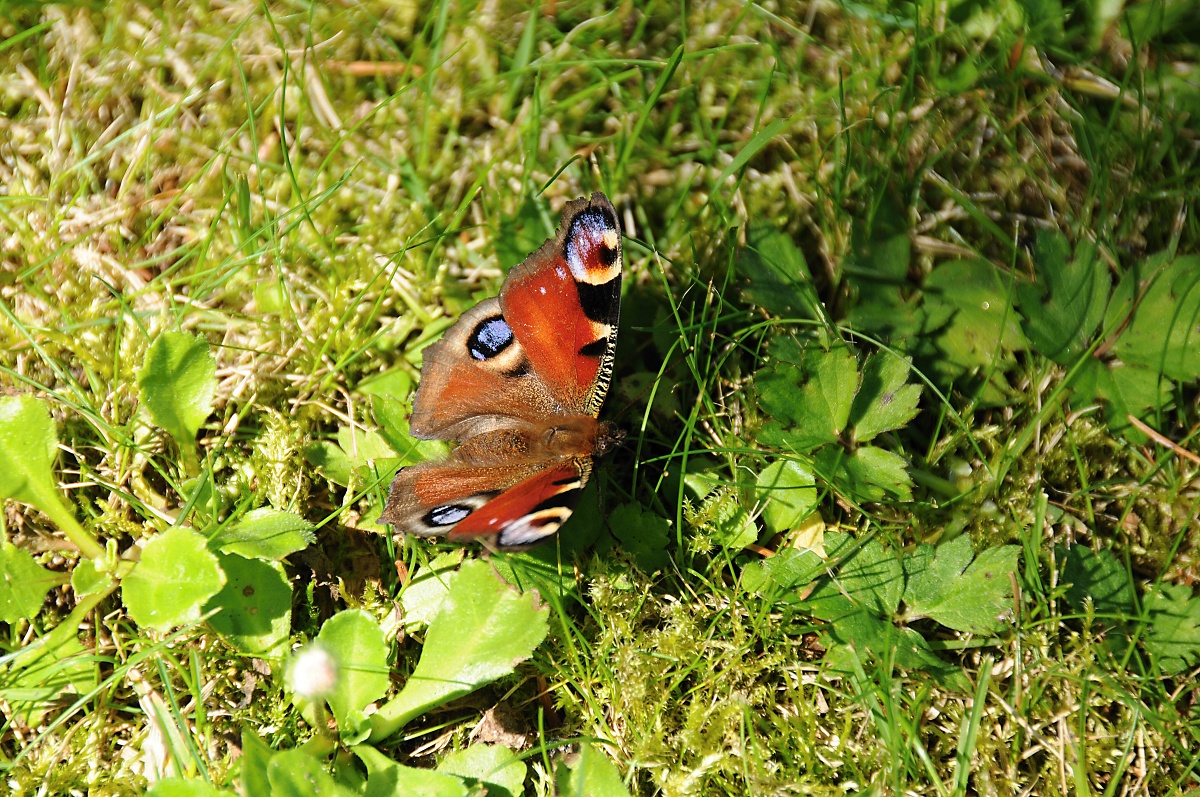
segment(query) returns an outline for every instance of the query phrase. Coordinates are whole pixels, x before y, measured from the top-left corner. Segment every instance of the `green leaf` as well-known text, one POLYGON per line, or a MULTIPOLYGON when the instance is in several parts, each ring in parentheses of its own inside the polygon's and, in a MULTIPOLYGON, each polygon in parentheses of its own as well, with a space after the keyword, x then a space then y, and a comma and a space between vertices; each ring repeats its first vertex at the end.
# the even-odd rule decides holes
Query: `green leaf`
POLYGON ((454 775, 486 786, 488 797, 518 797, 525 793, 523 787, 528 768, 512 750, 498 745, 476 744, 463 750, 450 753, 439 762, 437 772, 454 775))
POLYGON ((355 792, 337 783, 326 771, 322 762, 300 750, 289 750, 276 753, 270 760, 267 769, 270 786, 269 797, 352 797, 355 792))
POLYGON ((854 609, 864 608, 876 616, 890 618, 898 608, 904 585, 902 566, 897 555, 872 538, 855 548, 856 541, 850 536, 834 532, 826 532, 825 542, 832 573, 820 579, 805 605, 818 617, 831 621, 848 612, 847 600, 854 609))
POLYGON ((928 617, 947 627, 961 631, 980 634, 994 633, 1009 624, 1002 616, 1013 611, 1011 575, 1015 572, 1020 552, 1019 545, 1006 545, 986 549, 975 558, 969 536, 962 535, 937 547, 922 544, 913 555, 905 559, 906 584, 903 597, 909 617, 928 617))
POLYGON ((776 532, 783 532, 797 527, 817 506, 817 493, 814 477, 811 470, 792 460, 776 460, 765 467, 756 481, 756 492, 757 500, 765 503, 763 517, 769 529, 776 532))
POLYGON ((633 557, 639 568, 648 573, 664 569, 669 563, 669 558, 665 550, 670 535, 670 524, 667 520, 636 503, 628 503, 617 507, 609 514, 609 525, 613 534, 621 543, 623 548, 633 557))
POLYGON ((1193 667, 1200 659, 1200 600, 1193 597, 1190 587, 1182 585, 1162 584, 1150 591, 1145 597, 1144 606, 1147 613, 1149 630, 1144 643, 1146 650, 1157 659, 1159 668, 1166 674, 1173 675, 1193 667))
POLYGON ((255 732, 243 726, 241 736, 242 757, 239 762, 241 773, 239 784, 242 795, 267 795, 271 794, 268 773, 269 762, 274 753, 259 737, 255 732))
POLYGON ((1023 328, 1033 348, 1055 361, 1064 364, 1073 364, 1088 348, 1103 319, 1111 287, 1111 280, 1104 264, 1098 257, 1095 244, 1082 243, 1073 259, 1070 255, 1069 243, 1059 231, 1039 230, 1034 255, 1038 273, 1037 286, 1022 285, 1016 288, 1024 321, 1023 328))
POLYGON ((825 562, 816 552, 809 550, 800 550, 788 547, 778 551, 774 556, 753 562, 745 567, 742 572, 742 585, 745 590, 756 593, 768 599, 776 599, 788 592, 805 586, 825 572, 825 562))
POLYGON ((449 593, 450 584, 465 554, 462 548, 439 555, 416 570, 411 579, 404 587, 399 597, 403 613, 403 619, 405 630, 410 633, 420 630, 429 624, 440 609, 445 598, 449 593))
POLYGON ((0 681, 0 699, 8 703, 10 715, 20 716, 26 723, 35 727, 41 724, 45 711, 60 703, 66 695, 84 695, 95 689, 97 671, 94 659, 94 651, 84 647, 74 635, 51 647, 46 647, 54 642, 51 637, 42 637, 38 646, 25 648, 9 661, 0 681))
POLYGON ((1091 599, 1093 607, 1098 614, 1125 617, 1136 610, 1134 586, 1127 571, 1107 548, 1097 552, 1084 545, 1075 544, 1067 550, 1063 570, 1062 581, 1067 585, 1064 596, 1069 605, 1079 611, 1083 610, 1087 599, 1091 599))
POLYGON ((737 255, 737 272, 746 278, 748 283, 743 292, 748 302, 757 306, 774 316, 787 317, 819 318, 818 301, 812 286, 812 279, 802 253, 785 233, 762 224, 752 223, 747 228, 747 245, 737 255))
MULTIPOLYGON (((943 357, 935 361, 940 371, 953 381, 964 373, 978 370, 990 374, 1003 372, 1015 362, 1014 352, 1025 349, 1026 341, 1020 326, 1020 318, 1010 301, 1010 287, 993 265, 982 260, 961 260, 940 264, 925 281, 922 311, 927 319, 927 329, 939 329, 934 340, 943 357), (948 318, 943 326, 941 318, 948 318)), ((991 380, 989 398, 998 397, 1003 387, 997 380, 991 380)))
POLYGON ((171 777, 156 782, 146 793, 146 797, 222 797, 226 795, 233 797, 234 793, 229 791, 223 790, 200 778, 190 779, 171 777))
POLYGON ((364 712, 367 706, 385 694, 390 682, 387 662, 388 645, 382 630, 372 617, 363 610, 345 610, 328 619, 322 626, 316 641, 334 658, 338 665, 337 685, 327 698, 343 739, 357 739, 365 730, 367 721, 364 712))
POLYGON ((851 650, 861 658, 887 661, 902 669, 927 671, 952 688, 963 688, 965 681, 960 671, 937 657, 923 637, 911 629, 900 629, 884 618, 842 596, 835 596, 825 606, 829 622, 822 628, 822 642, 828 649, 823 664, 829 670, 843 674, 854 673, 851 650))
POLYGON ((305 458, 312 465, 327 479, 343 487, 350 485, 353 475, 353 465, 351 460, 339 446, 329 441, 314 441, 306 446, 304 450, 305 458))
POLYGON ((63 582, 64 577, 42 568, 29 553, 8 542, 2 542, 0 546, 0 622, 13 623, 23 619, 31 619, 39 613, 48 590, 63 582))
POLYGON ((181 451, 194 453, 195 438, 202 424, 212 411, 216 385, 216 365, 205 339, 180 332, 167 332, 158 337, 150 346, 139 376, 140 399, 155 424, 169 433, 177 442, 181 451))
POLYGON ((853 428, 853 439, 859 443, 869 441, 881 433, 901 428, 911 421, 917 414, 921 388, 919 384, 906 384, 911 365, 911 359, 901 358, 886 352, 882 352, 868 357, 863 367, 861 382, 850 413, 850 423, 853 428))
POLYGON ((578 755, 572 763, 565 761, 559 765, 556 774, 557 797, 630 797, 630 793, 625 787, 619 772, 605 754, 590 744, 582 744, 578 755))
POLYGON ((0 397, 0 499, 10 498, 39 508, 47 496, 58 497, 51 469, 57 453, 57 440, 54 424, 43 403, 29 396, 0 397))
POLYGON ((817 471, 827 475, 840 490, 859 501, 880 501, 887 497, 903 501, 912 500, 910 479, 905 460, 897 454, 874 446, 863 446, 848 455, 839 448, 831 447, 822 450, 816 454, 817 471))
POLYGON ((174 527, 146 543, 137 566, 121 581, 123 600, 133 618, 139 625, 161 631, 199 619, 202 606, 221 590, 226 580, 215 555, 207 549, 206 540, 200 535, 183 527, 174 527))
POLYGON ((1093 358, 1082 365, 1072 385, 1071 406, 1078 408, 1100 401, 1104 404, 1106 420, 1112 432, 1121 432, 1132 438, 1140 440, 1145 438, 1130 425, 1127 415, 1143 418, 1166 404, 1171 394, 1171 382, 1156 371, 1143 367, 1114 362, 1105 363, 1093 358))
POLYGON ((352 747, 352 752, 362 760, 368 771, 367 786, 364 797, 467 797, 471 792, 461 779, 444 773, 404 766, 388 758, 372 747, 362 744, 352 747))
POLYGON ((290 632, 292 589, 281 564, 251 559, 235 554, 224 554, 219 557, 219 563, 227 579, 224 588, 205 606, 205 611, 219 610, 209 618, 210 625, 242 651, 253 653, 263 653, 286 641, 290 632))
POLYGON ((110 574, 99 567, 96 560, 86 559, 78 561, 71 574, 71 582, 72 588, 77 598, 93 595, 101 592, 113 585, 113 578, 110 574))
POLYGON ((798 368, 786 363, 777 363, 759 371, 755 380, 760 404, 765 414, 772 419, 793 427, 789 432, 797 451, 802 452, 838 440, 848 422, 858 380, 857 360, 852 350, 845 345, 827 351, 815 346, 804 350, 802 367, 798 368))
POLYGON ((1114 345, 1113 351, 1125 363, 1150 369, 1179 381, 1191 381, 1200 377, 1200 256, 1179 257, 1169 262, 1164 254, 1151 258, 1145 270, 1155 275, 1135 309, 1128 325, 1114 345))
POLYGON ((290 554, 304 549, 315 541, 314 526, 306 520, 295 513, 266 508, 261 508, 249 512, 235 524, 220 531, 210 540, 210 547, 223 553, 234 553, 244 557, 274 561, 281 560, 290 554))
POLYGON ((34 506, 50 517, 87 558, 96 559, 105 556, 105 549, 79 525, 74 516, 61 499, 51 470, 57 451, 57 439, 54 424, 44 404, 29 396, 0 396, 0 501, 9 498, 34 506))
POLYGON ((519 595, 505 585, 485 562, 474 560, 464 563, 453 580, 441 609, 430 623, 420 661, 400 694, 372 717, 372 740, 386 738, 413 718, 437 706, 463 696, 488 683, 513 672, 516 664, 528 658, 545 637, 547 630, 547 610, 537 607, 532 594, 519 595))

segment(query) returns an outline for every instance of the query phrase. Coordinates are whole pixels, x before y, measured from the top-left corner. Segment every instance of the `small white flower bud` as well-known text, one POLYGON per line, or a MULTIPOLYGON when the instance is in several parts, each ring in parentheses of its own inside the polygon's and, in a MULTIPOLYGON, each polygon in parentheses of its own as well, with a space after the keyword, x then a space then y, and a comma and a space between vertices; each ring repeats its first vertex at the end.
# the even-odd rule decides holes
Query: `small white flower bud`
POLYGON ((319 644, 311 644, 298 651, 293 657, 288 670, 288 682, 292 691, 301 697, 311 701, 316 701, 325 698, 336 688, 339 674, 337 661, 319 644))

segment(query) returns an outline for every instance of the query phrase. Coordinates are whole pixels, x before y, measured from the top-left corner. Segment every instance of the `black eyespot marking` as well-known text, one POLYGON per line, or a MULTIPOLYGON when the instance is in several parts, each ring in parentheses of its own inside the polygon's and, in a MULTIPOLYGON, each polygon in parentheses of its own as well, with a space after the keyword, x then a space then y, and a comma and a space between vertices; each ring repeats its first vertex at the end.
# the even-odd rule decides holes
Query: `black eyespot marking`
POLYGON ((604 356, 608 349, 608 338, 600 338, 590 343, 585 345, 578 350, 578 354, 581 356, 598 358, 604 356))
POLYGON ((512 330, 502 316, 496 315, 481 321, 472 332, 467 341, 467 348, 472 357, 479 360, 486 360, 497 356, 511 344, 514 338, 512 330))
POLYGON ((448 504, 433 508, 422 518, 428 526, 451 526, 461 521, 473 511, 471 507, 459 504, 448 504))
POLYGON ((621 278, 619 274, 615 277, 602 285, 595 285, 585 282, 577 282, 578 293, 582 310, 590 321, 602 324, 615 325, 619 309, 621 278))
POLYGON ((606 267, 610 267, 616 262, 618 254, 617 249, 601 243, 597 250, 601 261, 606 267))

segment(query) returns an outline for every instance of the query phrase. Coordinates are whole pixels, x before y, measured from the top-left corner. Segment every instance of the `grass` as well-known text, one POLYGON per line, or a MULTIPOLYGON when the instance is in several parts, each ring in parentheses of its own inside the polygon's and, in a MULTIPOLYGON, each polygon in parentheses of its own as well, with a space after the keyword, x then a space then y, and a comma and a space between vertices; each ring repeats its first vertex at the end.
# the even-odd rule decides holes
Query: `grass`
MULTIPOLYGON (((247 4, 215 4, 5 5, 0 30, 0 392, 44 398, 58 427, 57 479, 83 525, 124 553, 182 519, 204 532, 259 505, 297 512, 316 526, 317 544, 288 558, 294 642, 312 638, 335 611, 357 606, 386 623, 405 580, 443 545, 393 538, 375 524, 387 479, 341 479, 313 452, 366 446, 348 432, 378 429, 372 395, 404 399, 418 381, 421 350, 549 234, 566 199, 604 189, 622 214, 627 268, 616 374, 604 415, 629 431, 628 445, 598 467, 598 510, 585 503, 563 535, 594 533, 599 541, 564 562, 576 600, 551 598, 550 635, 516 674, 414 722, 386 750, 424 768, 480 738, 520 749, 529 768, 525 794, 551 794, 558 758, 598 739, 633 794, 1165 794, 1200 789, 1200 721, 1192 686, 1200 652, 1192 593, 1199 513, 1196 376, 1148 362, 1146 382, 1121 382, 1107 364, 1145 362, 1127 316, 1106 315, 1066 353, 1049 352, 1034 328, 1076 312, 1024 296, 1052 262, 1114 286, 1159 255, 1197 254, 1199 62, 1188 2, 1135 2, 1110 19, 1110 4, 1081 2, 1043 18, 1015 3, 616 5, 247 4), (908 563, 919 546, 969 536, 975 552, 1019 546, 1003 627, 971 634, 924 617, 885 618, 887 627, 922 638, 943 665, 914 666, 897 645, 838 645, 837 624, 805 607, 811 578, 780 592, 750 586, 746 573, 842 532, 908 563), (836 458, 855 444, 806 449, 769 441, 770 375, 788 372, 789 341, 813 351, 838 339, 912 357, 921 413, 870 442, 903 458, 905 473, 874 493, 836 458), (137 384, 151 341, 174 329, 202 335, 216 359, 216 398, 192 452, 148 422, 137 384), (776 463, 798 463, 815 477, 815 517, 777 522, 780 495, 760 489, 760 475, 776 463), (1111 552, 1113 578, 1131 585, 1128 604, 1071 591, 1075 548, 1111 552), (218 512, 195 515, 196 475, 210 473, 218 512), (1123 407, 1163 437, 1129 426, 1123 407)), ((234 789, 248 728, 275 750, 298 749, 314 733, 287 693, 283 657, 244 654, 201 623, 160 634, 134 623, 118 593, 81 616, 64 580, 35 617, 4 623, 0 750, 12 794, 139 793, 165 764, 234 789), (66 679, 33 711, 14 708, 28 682, 11 657, 62 623, 78 633, 78 650, 35 676, 66 679)), ((66 580, 80 558, 45 514, 6 501, 5 538, 66 580)), ((401 634, 392 661, 398 684, 412 670, 421 647, 401 634)), ((1192 324, 1185 293, 1161 299, 1184 316, 1162 334, 1192 324)))

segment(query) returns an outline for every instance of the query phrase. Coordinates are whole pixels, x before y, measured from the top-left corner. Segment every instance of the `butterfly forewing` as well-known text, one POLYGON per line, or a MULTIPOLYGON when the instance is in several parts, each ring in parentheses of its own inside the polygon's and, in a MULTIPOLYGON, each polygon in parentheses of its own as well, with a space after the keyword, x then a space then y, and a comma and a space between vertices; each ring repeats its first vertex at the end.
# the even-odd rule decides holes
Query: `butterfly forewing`
POLYGON ((602 194, 594 194, 591 200, 577 200, 567 205, 559 234, 511 272, 499 296, 504 317, 520 341, 533 370, 552 391, 564 411, 597 415, 610 383, 619 314, 622 265, 620 230, 614 208, 602 194))

